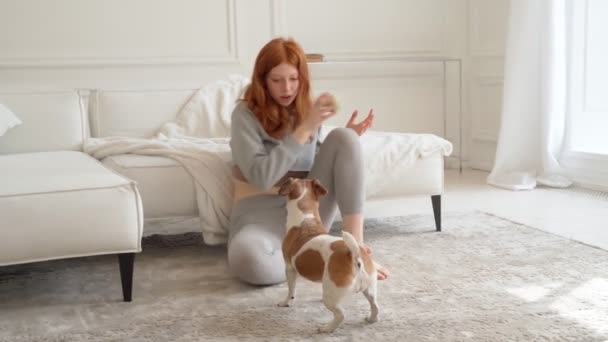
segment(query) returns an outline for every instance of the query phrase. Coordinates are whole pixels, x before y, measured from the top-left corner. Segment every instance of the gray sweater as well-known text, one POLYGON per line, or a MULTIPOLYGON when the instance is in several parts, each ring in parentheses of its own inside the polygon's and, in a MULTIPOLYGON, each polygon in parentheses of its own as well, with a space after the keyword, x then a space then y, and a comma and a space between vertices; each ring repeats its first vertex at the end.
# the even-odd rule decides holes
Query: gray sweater
POLYGON ((231 121, 231 136, 230 145, 234 162, 247 182, 262 190, 268 190, 276 184, 290 171, 310 171, 319 146, 319 131, 315 132, 312 139, 303 144, 298 143, 290 133, 281 139, 275 139, 267 134, 252 111, 248 108, 246 102, 242 101, 233 110, 231 121))

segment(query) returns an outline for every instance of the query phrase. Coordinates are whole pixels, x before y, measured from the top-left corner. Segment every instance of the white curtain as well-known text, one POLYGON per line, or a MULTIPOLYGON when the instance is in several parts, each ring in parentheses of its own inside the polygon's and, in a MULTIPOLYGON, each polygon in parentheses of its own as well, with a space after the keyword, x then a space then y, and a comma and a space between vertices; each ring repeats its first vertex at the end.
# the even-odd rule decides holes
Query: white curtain
POLYGON ((533 189, 539 184, 556 187, 567 187, 572 183, 564 176, 558 160, 563 145, 566 119, 566 39, 565 0, 511 0, 510 14, 505 63, 502 115, 498 142, 493 170, 487 178, 487 182, 492 185, 513 190, 522 190, 533 189))

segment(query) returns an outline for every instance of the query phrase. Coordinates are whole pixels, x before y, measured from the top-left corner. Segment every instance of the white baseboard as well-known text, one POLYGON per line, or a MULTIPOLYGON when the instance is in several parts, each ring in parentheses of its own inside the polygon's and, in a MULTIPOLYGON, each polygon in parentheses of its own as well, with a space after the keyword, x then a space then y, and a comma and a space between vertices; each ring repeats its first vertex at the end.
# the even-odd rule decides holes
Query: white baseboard
POLYGON ((570 151, 565 153, 560 160, 562 167, 564 167, 568 175, 576 185, 586 188, 601 191, 608 191, 608 155, 603 155, 580 152, 570 151))
POLYGON ((466 164, 467 167, 471 169, 485 171, 489 172, 492 170, 493 166, 493 162, 489 161, 468 161, 466 164))

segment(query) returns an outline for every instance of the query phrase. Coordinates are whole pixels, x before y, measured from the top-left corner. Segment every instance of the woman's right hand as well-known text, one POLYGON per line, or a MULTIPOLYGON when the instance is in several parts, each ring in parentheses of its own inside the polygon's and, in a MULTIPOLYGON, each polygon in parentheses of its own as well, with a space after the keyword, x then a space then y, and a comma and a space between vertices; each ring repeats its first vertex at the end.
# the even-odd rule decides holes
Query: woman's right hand
POLYGON ((314 132, 328 119, 337 113, 337 104, 335 98, 332 94, 326 92, 320 95, 315 100, 312 105, 309 113, 294 133, 296 139, 301 143, 305 142, 310 136, 314 132))

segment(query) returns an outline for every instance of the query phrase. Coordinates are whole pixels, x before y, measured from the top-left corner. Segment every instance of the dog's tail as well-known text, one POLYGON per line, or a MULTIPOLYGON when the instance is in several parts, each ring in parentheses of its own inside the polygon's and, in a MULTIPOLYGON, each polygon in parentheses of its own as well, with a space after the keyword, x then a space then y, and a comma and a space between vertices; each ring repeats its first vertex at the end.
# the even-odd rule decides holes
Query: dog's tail
POLYGON ((343 239, 349 250, 351 250, 354 269, 356 276, 355 289, 355 293, 365 289, 370 285, 367 282, 368 276, 363 266, 363 260, 361 254, 360 247, 356 240, 349 232, 343 231, 343 239))
POLYGON ((345 243, 351 252, 353 256, 354 260, 360 257, 359 245, 353 236, 349 233, 345 231, 343 231, 343 239, 345 243))
POLYGON ((361 256, 360 247, 358 243, 353 236, 349 233, 345 231, 343 231, 343 239, 349 250, 351 251, 353 259, 354 264, 359 271, 362 267, 362 260, 361 256))

